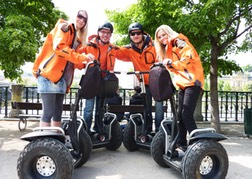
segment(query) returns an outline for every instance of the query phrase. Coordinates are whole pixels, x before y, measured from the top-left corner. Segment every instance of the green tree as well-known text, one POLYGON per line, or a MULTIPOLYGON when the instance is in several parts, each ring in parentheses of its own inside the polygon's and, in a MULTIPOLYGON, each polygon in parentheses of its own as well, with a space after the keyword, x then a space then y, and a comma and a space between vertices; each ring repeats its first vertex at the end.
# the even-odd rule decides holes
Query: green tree
POLYGON ((137 4, 133 4, 130 8, 123 11, 105 11, 111 21, 115 23, 115 31, 122 34, 126 34, 128 25, 132 22, 135 21, 141 22, 148 33, 153 36, 156 28, 162 24, 169 24, 173 29, 186 35, 194 45, 199 53, 204 67, 205 75, 210 74, 211 117, 212 116, 211 124, 217 132, 221 132, 219 116, 218 93, 218 76, 230 74, 241 69, 235 61, 227 59, 228 54, 241 51, 251 51, 252 42, 252 34, 250 33, 252 26, 252 15, 251 11, 252 7, 252 0, 201 0, 197 1, 187 0, 138 0, 137 4), (243 35, 247 37, 240 45, 237 40, 237 39, 243 35))
POLYGON ((219 80, 218 85, 218 89, 219 91, 223 91, 224 83, 226 83, 222 80, 219 80))
POLYGON ((252 65, 248 64, 246 66, 242 67, 243 71, 246 72, 252 72, 252 65))
POLYGON ((252 82, 247 82, 249 83, 244 84, 243 91, 247 92, 245 91, 249 92, 252 92, 252 82))
POLYGON ((56 9, 55 8, 53 3, 49 0, 35 1, 37 0, 0 0, 0 68, 4 73, 5 78, 9 78, 11 81, 16 80, 20 82, 22 80, 21 76, 23 72, 21 68, 26 62, 32 62, 35 60, 35 56, 43 42, 42 40, 53 27, 59 17, 65 18, 67 17, 64 13, 56 9))
POLYGON ((232 88, 229 81, 225 81, 223 84, 223 91, 232 91, 232 88))

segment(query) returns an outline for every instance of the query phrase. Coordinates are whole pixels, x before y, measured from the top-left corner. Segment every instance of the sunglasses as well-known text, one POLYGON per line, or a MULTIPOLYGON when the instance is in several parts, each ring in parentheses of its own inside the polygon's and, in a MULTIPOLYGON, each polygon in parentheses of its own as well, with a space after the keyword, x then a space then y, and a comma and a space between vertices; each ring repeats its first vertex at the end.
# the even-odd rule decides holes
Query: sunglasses
POLYGON ((139 35, 143 34, 140 32, 133 32, 129 34, 132 36, 139 35))
POLYGON ((82 15, 83 14, 78 13, 77 16, 80 20, 81 19, 86 23, 87 22, 87 18, 82 15))
POLYGON ((107 31, 98 31, 103 34, 110 35, 112 33, 109 31, 105 32, 107 31))

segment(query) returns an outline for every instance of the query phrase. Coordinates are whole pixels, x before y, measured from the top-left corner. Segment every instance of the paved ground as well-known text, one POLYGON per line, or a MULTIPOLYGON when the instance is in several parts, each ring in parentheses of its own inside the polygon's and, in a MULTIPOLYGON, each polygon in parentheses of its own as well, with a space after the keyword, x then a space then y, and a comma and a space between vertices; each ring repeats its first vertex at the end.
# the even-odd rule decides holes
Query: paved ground
MULTIPOLYGON (((116 151, 109 151, 105 149, 99 149, 93 150, 90 160, 82 167, 74 171, 74 179, 84 178, 87 179, 135 179, 154 178, 163 179, 167 178, 172 179, 178 179, 182 177, 175 169, 163 168, 157 165, 152 158, 149 151, 141 150, 134 152, 129 152, 122 146, 116 151)), ((221 142, 228 154, 229 158, 229 167, 227 179, 244 179, 251 178, 252 172, 252 139, 247 137, 244 133, 243 124, 222 124, 222 131, 229 139, 221 142)), ((0 120, 0 162, 1 160, 0 170, 1 178, 8 179, 17 179, 16 168, 16 162, 19 154, 27 143, 27 142, 19 140, 19 137, 26 133, 31 131, 33 128, 38 126, 38 122, 28 121, 28 131, 20 133, 17 127, 17 121, 8 121, 0 120)), ((210 127, 209 124, 199 124, 199 127, 210 127)))

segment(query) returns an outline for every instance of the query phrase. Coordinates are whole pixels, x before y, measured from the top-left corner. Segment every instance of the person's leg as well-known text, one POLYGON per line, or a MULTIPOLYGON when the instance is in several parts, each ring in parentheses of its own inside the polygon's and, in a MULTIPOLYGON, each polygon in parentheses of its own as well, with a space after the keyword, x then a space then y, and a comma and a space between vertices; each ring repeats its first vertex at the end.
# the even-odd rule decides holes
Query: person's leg
POLYGON ((92 129, 91 128, 93 116, 94 104, 94 102, 95 98, 91 99, 86 99, 85 104, 84 110, 84 114, 83 117, 86 122, 88 130, 92 129))
POLYGON ((195 129, 197 129, 197 126, 193 117, 194 111, 196 107, 197 102, 201 89, 202 88, 198 87, 194 86, 195 87, 189 87, 179 93, 179 110, 180 124, 179 122, 180 136, 177 144, 182 146, 187 144, 186 138, 187 132, 188 131, 189 133, 195 129))
POLYGON ((40 127, 50 127, 51 125, 51 118, 53 117, 54 107, 56 106, 54 106, 56 98, 56 95, 54 94, 45 93, 41 93, 42 105, 42 114, 40 122, 40 127))
POLYGON ((51 125, 55 127, 61 127, 61 120, 63 108, 64 94, 56 94, 55 106, 55 110, 54 111, 52 123, 51 125))
POLYGON ((149 89, 149 86, 145 85, 146 89, 146 104, 148 108, 147 113, 148 125, 147 123, 148 132, 151 132, 152 130, 153 121, 152 112, 152 96, 149 89))
POLYGON ((155 101, 155 105, 156 109, 155 114, 155 132, 158 132, 161 122, 162 121, 164 117, 163 102, 164 101, 158 102, 160 101, 155 101))
POLYGON ((179 101, 178 112, 179 124, 178 122, 179 132, 179 137, 177 143, 178 146, 185 146, 187 145, 187 141, 186 138, 187 132, 182 119, 183 106, 184 96, 185 91, 180 89, 179 88, 178 95, 179 101))
POLYGON ((201 88, 196 86, 192 87, 189 87, 185 89, 184 99, 183 104, 182 119, 184 124, 186 128, 189 133, 195 129, 197 129, 197 127, 193 116, 197 103, 197 101, 201 91, 201 88))
POLYGON ((100 125, 99 122, 100 124, 100 119, 102 114, 100 113, 102 113, 101 109, 102 111, 102 106, 100 105, 103 105, 101 100, 103 100, 98 96, 96 96, 95 107, 95 120, 93 129, 96 131, 100 130, 98 129, 98 125, 100 125))

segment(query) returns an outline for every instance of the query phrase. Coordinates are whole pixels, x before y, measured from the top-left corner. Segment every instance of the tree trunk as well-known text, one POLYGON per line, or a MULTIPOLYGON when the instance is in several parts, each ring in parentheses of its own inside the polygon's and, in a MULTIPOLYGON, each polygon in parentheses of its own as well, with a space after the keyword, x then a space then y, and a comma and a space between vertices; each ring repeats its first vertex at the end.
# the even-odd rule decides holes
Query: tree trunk
POLYGON ((202 99, 204 92, 202 91, 198 99, 196 107, 194 113, 194 117, 195 121, 203 121, 202 108, 202 99))
POLYGON ((211 56, 210 73, 210 102, 211 120, 211 126, 217 131, 215 132, 221 133, 221 129, 219 115, 219 111, 218 94, 218 85, 217 63, 217 53, 212 52, 211 56))
MULTIPOLYGON (((11 85, 12 98, 11 99, 12 102, 21 102, 22 100, 23 88, 25 87, 22 85, 16 84, 14 85, 15 84, 11 85)), ((9 113, 9 117, 16 117, 17 115, 18 114, 22 112, 20 111, 19 111, 16 109, 11 109, 11 111, 9 113)))

